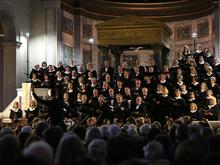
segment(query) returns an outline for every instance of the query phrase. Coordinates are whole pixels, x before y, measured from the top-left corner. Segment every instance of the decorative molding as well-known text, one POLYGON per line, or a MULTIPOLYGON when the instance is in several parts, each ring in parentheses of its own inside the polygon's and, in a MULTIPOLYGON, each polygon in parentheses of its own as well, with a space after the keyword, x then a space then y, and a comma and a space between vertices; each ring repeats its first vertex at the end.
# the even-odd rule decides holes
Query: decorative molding
POLYGON ((152 45, 154 44, 163 45, 169 48, 169 39, 172 32, 171 31, 169 27, 165 24, 161 22, 149 20, 142 17, 127 15, 129 16, 124 16, 99 24, 96 25, 98 36, 98 45, 143 45, 147 44, 152 45))
POLYGON ((155 3, 139 3, 131 2, 133 3, 125 2, 116 2, 100 0, 81 0, 79 5, 74 5, 66 1, 62 1, 62 7, 66 10, 71 10, 74 14, 81 15, 91 18, 99 20, 107 20, 129 14, 137 15, 141 15, 147 18, 160 20, 161 18, 165 21, 172 21, 195 18, 210 14, 214 11, 215 6, 213 0, 203 0, 199 1, 195 0, 179 0, 167 2, 155 3))

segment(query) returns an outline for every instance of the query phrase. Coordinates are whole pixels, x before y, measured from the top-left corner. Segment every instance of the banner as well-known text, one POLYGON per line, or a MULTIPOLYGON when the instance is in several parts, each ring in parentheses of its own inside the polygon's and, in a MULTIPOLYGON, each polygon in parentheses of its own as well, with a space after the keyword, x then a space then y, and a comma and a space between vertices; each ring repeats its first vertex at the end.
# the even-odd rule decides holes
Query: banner
POLYGON ((23 110, 27 110, 29 107, 30 97, 31 99, 30 95, 31 97, 31 83, 22 83, 22 102, 21 109, 23 110))

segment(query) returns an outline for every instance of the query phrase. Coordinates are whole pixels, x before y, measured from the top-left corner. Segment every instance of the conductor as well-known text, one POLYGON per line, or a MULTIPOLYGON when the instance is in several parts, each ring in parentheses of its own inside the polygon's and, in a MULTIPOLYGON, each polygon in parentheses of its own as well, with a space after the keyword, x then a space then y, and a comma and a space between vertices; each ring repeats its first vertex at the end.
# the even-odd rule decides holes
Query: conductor
POLYGON ((33 96, 36 100, 38 102, 47 106, 48 108, 49 115, 50 119, 50 125, 52 126, 59 125, 63 130, 64 131, 66 130, 66 126, 63 120, 64 119, 63 115, 64 109, 63 111, 64 107, 67 111, 65 103, 61 100, 58 99, 56 93, 57 95, 56 89, 51 89, 51 96, 49 100, 45 100, 40 98, 34 91, 34 88, 32 88, 33 96))

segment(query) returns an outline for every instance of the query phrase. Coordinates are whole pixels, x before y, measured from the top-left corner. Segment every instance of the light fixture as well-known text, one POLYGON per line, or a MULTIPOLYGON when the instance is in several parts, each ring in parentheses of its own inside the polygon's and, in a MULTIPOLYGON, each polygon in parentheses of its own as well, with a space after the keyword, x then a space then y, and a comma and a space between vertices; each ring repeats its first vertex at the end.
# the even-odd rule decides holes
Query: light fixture
POLYGON ((28 31, 26 34, 27 39, 28 38, 30 37, 30 33, 28 31))
POLYGON ((0 33, 0 37, 4 37, 5 35, 2 33, 0 33))
POLYGON ((195 33, 192 33, 193 42, 194 48, 194 53, 196 50, 196 43, 197 33, 193 32, 195 33))
POLYGON ((195 33, 192 33, 192 38, 196 38, 197 37, 197 33, 193 32, 195 33))
POLYGON ((94 43, 94 39, 92 38, 90 38, 89 41, 90 44, 93 44, 94 43))

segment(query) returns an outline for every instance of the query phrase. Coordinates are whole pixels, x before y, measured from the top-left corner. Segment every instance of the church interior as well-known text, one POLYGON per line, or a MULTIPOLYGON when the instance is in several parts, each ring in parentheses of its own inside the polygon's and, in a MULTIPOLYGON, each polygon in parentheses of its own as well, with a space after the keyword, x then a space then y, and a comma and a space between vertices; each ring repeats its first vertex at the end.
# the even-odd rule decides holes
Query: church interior
MULTIPOLYGON (((114 153, 126 152, 116 145, 121 139, 109 140, 111 136, 116 136, 113 131, 120 132, 125 131, 130 137, 142 136, 141 128, 149 130, 154 128, 164 130, 169 133, 176 120, 179 129, 185 133, 183 129, 189 129, 189 120, 196 125, 203 124, 214 132, 219 133, 220 120, 220 0, 0 0, 0 117, 1 125, 22 126, 26 128, 28 124, 34 125, 35 118, 38 122, 43 119, 52 126, 59 125, 65 132, 68 125, 72 129, 76 127, 76 123, 85 124, 87 128, 94 128, 91 139, 84 137, 86 145, 90 146, 92 139, 98 138, 95 132, 98 126, 109 125, 110 134, 106 135, 109 154, 111 165, 121 163, 123 158, 118 158, 114 153), (40 117, 32 112, 37 108, 43 110, 40 117)), ((174 157, 174 152, 173 155, 166 154, 161 157, 169 161, 159 162, 163 164, 188 164, 187 160, 179 153, 180 157, 174 157)), ((148 154, 148 148, 160 145, 153 142, 151 145, 143 147, 143 151, 138 151, 142 158, 150 162, 156 158, 148 154)), ((194 164, 211 164, 211 157, 200 159, 204 153, 198 153, 195 157, 194 164)), ((58 148, 55 164, 68 164, 61 155, 62 148, 58 148)), ((96 164, 109 164, 105 159, 94 156, 96 164)), ((195 153, 200 149, 197 145, 187 140, 184 145, 194 145, 195 153)), ((126 149, 124 145, 129 144, 128 138, 120 137, 124 142, 121 146, 126 149)), ((1 129, 0 132, 0 162, 3 161, 1 147, 1 129)), ((202 136, 213 134, 204 129, 202 136)), ((81 145, 80 141, 73 136, 70 140, 75 140, 81 145)), ((131 153, 127 153, 131 158, 136 157, 131 153)), ((139 160, 135 160, 140 164, 147 163, 139 160)), ((157 140, 164 140, 161 135, 157 140)), ((58 146, 52 146, 53 151, 58 146)), ((192 139, 200 138, 195 135, 192 139)), ((149 135, 149 142, 153 140, 149 135)), ((74 159, 75 163, 82 164, 74 159)), ((80 161, 86 159, 80 157, 80 161)), ((27 150, 26 154, 32 152, 27 150)), ((186 149, 182 146, 182 150, 186 149)))

